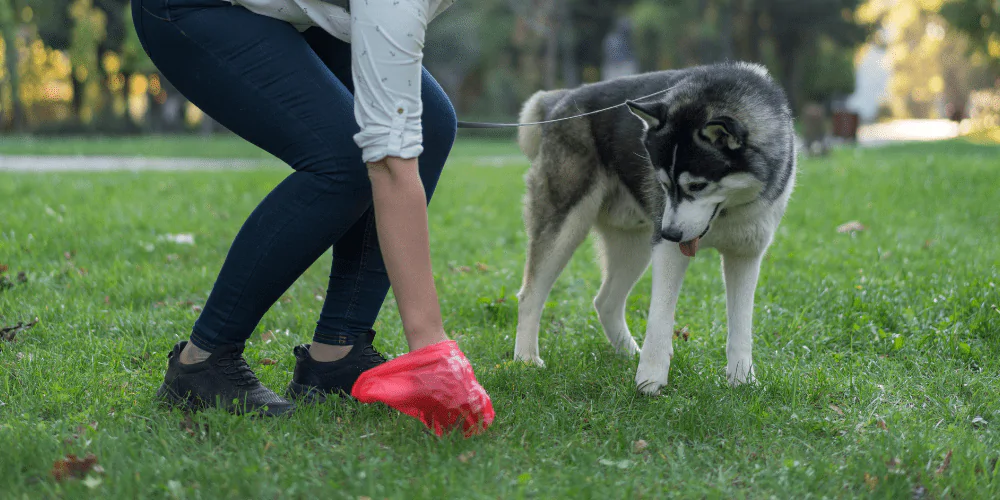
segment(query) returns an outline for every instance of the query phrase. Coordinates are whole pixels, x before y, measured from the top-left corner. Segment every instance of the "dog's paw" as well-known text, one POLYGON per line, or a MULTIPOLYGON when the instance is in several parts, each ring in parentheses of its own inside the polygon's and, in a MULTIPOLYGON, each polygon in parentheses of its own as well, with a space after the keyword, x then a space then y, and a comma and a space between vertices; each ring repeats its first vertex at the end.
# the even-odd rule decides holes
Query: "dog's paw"
POLYGON ((727 367, 727 379, 730 386, 735 387, 748 384, 755 384, 756 380, 751 359, 750 358, 731 363, 727 367))
POLYGON ((635 379, 637 390, 644 395, 653 396, 658 396, 662 387, 666 386, 669 374, 669 362, 661 367, 656 366, 652 367, 640 363, 635 379))
POLYGON ((525 355, 515 354, 514 359, 529 365, 541 368, 545 368, 545 363, 539 356, 535 355, 525 355))

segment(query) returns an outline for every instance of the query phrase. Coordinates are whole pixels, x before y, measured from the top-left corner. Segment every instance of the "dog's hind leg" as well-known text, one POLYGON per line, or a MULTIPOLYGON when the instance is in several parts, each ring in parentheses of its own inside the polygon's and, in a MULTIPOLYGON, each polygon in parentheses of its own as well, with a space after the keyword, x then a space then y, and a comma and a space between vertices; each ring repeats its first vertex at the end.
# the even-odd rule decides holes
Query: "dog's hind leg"
MULTIPOLYGON (((583 242, 595 220, 600 204, 594 193, 587 196, 569 211, 561 216, 528 224, 529 241, 522 286, 518 294, 518 324, 513 358, 540 366, 545 366, 539 355, 538 339, 542 309, 554 283, 567 264, 576 248, 583 242)), ((526 218, 532 217, 530 211, 526 211, 526 218)))
POLYGON ((640 351, 628 328, 625 315, 626 301, 632 289, 649 265, 651 252, 650 233, 647 227, 640 230, 627 230, 598 225, 598 232, 600 236, 598 247, 601 259, 603 282, 594 302, 595 307, 607 338, 617 352, 634 356, 640 351))
POLYGON ((752 323, 755 291, 758 279, 761 256, 753 256, 749 257, 723 254, 723 269, 726 287, 728 335, 726 351, 727 355, 727 378, 730 384, 734 386, 755 382, 755 377, 752 359, 752 323))

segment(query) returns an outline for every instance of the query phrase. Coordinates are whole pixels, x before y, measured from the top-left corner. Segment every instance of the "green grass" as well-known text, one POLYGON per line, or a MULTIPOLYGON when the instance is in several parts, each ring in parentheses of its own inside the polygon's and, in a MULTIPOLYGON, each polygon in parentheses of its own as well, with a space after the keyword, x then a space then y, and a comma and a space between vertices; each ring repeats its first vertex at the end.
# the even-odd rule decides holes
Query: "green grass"
MULTIPOLYGON (((987 498, 1000 496, 1000 224, 1000 149, 955 142, 853 151, 801 163, 797 190, 763 267, 755 313, 755 359, 760 385, 731 389, 724 383, 725 304, 717 254, 703 251, 689 268, 678 310, 678 325, 690 327, 690 341, 677 341, 670 382, 659 399, 638 396, 632 382, 638 361, 613 356, 590 304, 600 281, 591 246, 583 245, 556 286, 543 319, 541 347, 548 368, 534 369, 506 362, 511 359, 525 238, 519 217, 524 161, 497 168, 476 165, 476 155, 515 155, 513 145, 464 143, 446 171, 431 209, 432 253, 447 327, 467 353, 496 406, 497 419, 487 434, 467 440, 429 435, 416 420, 380 408, 339 400, 301 409, 288 420, 256 420, 209 411, 190 417, 156 407, 153 400, 171 345, 186 335, 242 220, 286 172, 277 169, 231 172, 72 174, 0 174, 0 261, 28 279, 0 292, 0 326, 38 318, 40 322, 0 349, 0 492, 2 497, 217 498, 507 498, 770 497, 987 498), (67 454, 95 454, 104 470, 90 481, 55 482, 49 473, 55 460, 67 454), (194 233, 194 246, 157 241, 163 233, 194 233), (857 219, 869 229, 853 235, 836 233, 837 225, 857 219), (645 451, 633 452, 637 439, 649 443, 645 451)), ((293 344, 309 341, 330 261, 325 256, 304 275, 264 319, 248 348, 248 359, 266 384, 280 390, 291 378, 293 344), (281 332, 268 344, 259 335, 266 330, 281 332)), ((377 324, 377 347, 394 356, 406 350, 395 306, 389 299, 377 324)), ((628 322, 641 341, 651 285, 647 273, 629 300, 628 322)), ((231 156, 234 141, 205 142, 199 156, 231 156)), ((165 139, 121 151, 154 152, 165 139)))

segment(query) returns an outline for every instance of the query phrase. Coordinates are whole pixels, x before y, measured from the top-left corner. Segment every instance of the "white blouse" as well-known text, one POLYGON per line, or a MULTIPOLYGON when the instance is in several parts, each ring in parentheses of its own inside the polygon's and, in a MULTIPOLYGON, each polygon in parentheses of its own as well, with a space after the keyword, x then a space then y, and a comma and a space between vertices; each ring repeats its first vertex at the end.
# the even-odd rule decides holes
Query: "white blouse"
POLYGON ((355 118, 361 129, 353 138, 363 152, 363 161, 374 162, 389 156, 415 158, 423 152, 421 123, 422 107, 420 92, 423 49, 427 24, 453 4, 454 0, 227 0, 255 13, 286 21, 302 30, 315 26, 352 45, 352 69, 355 92, 355 118))

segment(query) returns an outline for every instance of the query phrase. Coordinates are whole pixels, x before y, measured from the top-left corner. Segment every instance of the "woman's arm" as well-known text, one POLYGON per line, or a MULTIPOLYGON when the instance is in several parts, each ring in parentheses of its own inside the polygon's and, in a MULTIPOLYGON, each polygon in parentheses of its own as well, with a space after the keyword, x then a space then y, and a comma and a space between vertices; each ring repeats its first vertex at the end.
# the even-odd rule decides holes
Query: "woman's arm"
POLYGON ((422 73, 422 52, 428 13, 428 0, 351 0, 352 69, 355 86, 355 116, 362 130, 354 137, 363 151, 372 185, 377 231, 383 257, 400 313, 405 334, 411 351, 446 339, 431 268, 426 197, 417 167, 422 145, 420 84, 422 73))
POLYGON ((411 351, 448 339, 444 331, 437 294, 433 280, 429 246, 428 223, 425 192, 418 173, 417 160, 389 157, 384 160, 368 164, 368 170, 372 185, 377 231, 383 257, 399 310, 408 344, 411 351))

